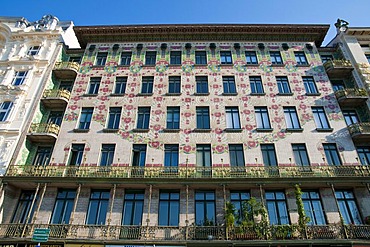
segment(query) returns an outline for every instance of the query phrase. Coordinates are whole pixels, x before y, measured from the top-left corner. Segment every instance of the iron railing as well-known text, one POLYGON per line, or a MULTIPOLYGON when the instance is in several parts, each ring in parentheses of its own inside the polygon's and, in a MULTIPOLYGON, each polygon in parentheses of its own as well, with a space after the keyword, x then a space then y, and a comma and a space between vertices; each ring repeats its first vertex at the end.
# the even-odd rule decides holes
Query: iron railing
POLYGON ((349 60, 341 59, 333 59, 335 60, 330 60, 324 63, 324 67, 326 70, 334 68, 353 68, 351 62, 349 60))
POLYGON ((363 134, 370 134, 370 122, 364 122, 362 123, 355 123, 348 126, 348 129, 352 137, 355 136, 363 134))
POLYGON ((76 72, 77 73, 79 69, 80 65, 79 63, 75 62, 56 62, 55 67, 54 65, 54 70, 72 70, 76 72))
POLYGON ((36 133, 41 134, 41 133, 58 135, 59 134, 60 126, 56 124, 48 123, 32 123, 29 130, 29 133, 36 133))
POLYGON ((368 97, 366 90, 362 88, 346 88, 348 89, 344 89, 336 91, 335 94, 336 98, 339 99, 344 97, 349 98, 364 97, 368 97))
POLYGON ((67 90, 63 89, 46 89, 43 94, 43 98, 60 98, 64 99, 68 101, 70 98, 71 92, 67 90))

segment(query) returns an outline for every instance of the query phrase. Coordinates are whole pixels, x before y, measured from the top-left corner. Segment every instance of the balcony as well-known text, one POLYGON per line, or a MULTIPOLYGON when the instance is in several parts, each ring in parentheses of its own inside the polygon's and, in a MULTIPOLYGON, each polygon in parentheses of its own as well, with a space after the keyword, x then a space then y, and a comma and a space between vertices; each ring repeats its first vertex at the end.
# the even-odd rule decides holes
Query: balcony
POLYGON ((53 109, 65 108, 70 98, 71 93, 67 90, 61 89, 63 90, 55 89, 46 89, 44 92, 42 97, 41 100, 45 106, 45 107, 53 109))
POLYGON ((327 74, 328 74, 329 77, 340 78, 347 77, 352 72, 353 68, 351 63, 349 60, 345 60, 344 59, 340 60, 330 60, 326 62, 323 64, 327 74))
POLYGON ((351 107, 358 106, 364 103, 369 97, 365 89, 361 88, 357 89, 353 88, 349 88, 347 89, 339 90, 335 92, 335 95, 339 103, 342 107, 351 106, 351 107))
POLYGON ((56 77, 59 79, 74 79, 76 76, 79 70, 80 65, 78 64, 80 63, 72 62, 57 62, 54 67, 53 72, 55 77, 56 77))
POLYGON ((30 128, 27 137, 30 141, 34 142, 43 143, 50 143, 55 142, 56 139, 59 133, 60 128, 61 127, 55 124, 37 123, 33 123, 30 128))
POLYGON ((361 123, 356 123, 348 126, 348 129, 353 140, 357 143, 369 143, 370 139, 370 122, 363 122, 361 123))

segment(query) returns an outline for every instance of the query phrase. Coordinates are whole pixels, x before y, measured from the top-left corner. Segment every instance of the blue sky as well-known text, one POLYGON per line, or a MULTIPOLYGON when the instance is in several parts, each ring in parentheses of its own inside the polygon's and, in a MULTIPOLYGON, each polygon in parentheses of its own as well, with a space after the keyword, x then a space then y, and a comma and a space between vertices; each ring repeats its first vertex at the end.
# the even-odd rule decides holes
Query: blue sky
POLYGON ((270 24, 330 24, 331 28, 325 43, 335 36, 335 29, 332 24, 339 18, 349 21, 351 27, 358 26, 370 26, 369 12, 370 8, 370 0, 305 0, 286 0, 282 1, 272 0, 199 0, 126 0, 111 1, 103 0, 17 0, 2 0, 1 5, 0 16, 20 16, 25 17, 30 21, 36 21, 46 14, 53 14, 61 20, 71 20, 77 25, 100 25, 151 24, 220 23, 270 24))

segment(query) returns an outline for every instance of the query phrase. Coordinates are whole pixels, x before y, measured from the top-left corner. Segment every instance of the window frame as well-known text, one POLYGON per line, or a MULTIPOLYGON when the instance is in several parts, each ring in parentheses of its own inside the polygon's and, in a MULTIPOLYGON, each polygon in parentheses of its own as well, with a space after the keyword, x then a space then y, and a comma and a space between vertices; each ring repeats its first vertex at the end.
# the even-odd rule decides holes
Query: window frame
POLYGON ((178 167, 179 165, 179 145, 177 144, 164 144, 164 167, 178 167))
POLYGON ((323 143, 323 147, 327 164, 331 166, 340 166, 342 165, 342 161, 340 157, 340 155, 338 151, 337 146, 335 143, 323 143))
POLYGON ((356 149, 361 165, 365 165, 370 166, 370 146, 356 146, 356 149))
POLYGON ((303 190, 301 195, 304 208, 306 214, 310 220, 307 224, 312 225, 326 225, 327 223, 325 215, 322 204, 321 197, 319 191, 309 190, 303 190))
POLYGON ((236 106, 227 106, 225 107, 226 125, 226 129, 237 129, 237 130, 241 129, 240 117, 239 108, 236 106))
POLYGON ((269 219, 270 225, 289 225, 290 221, 287 204, 286 196, 284 191, 278 191, 274 190, 272 191, 267 190, 265 193, 266 207, 269 219), (271 205, 272 206, 274 207, 274 210, 269 210, 271 205), (273 197, 270 198, 269 194, 273 194, 273 197), (276 212, 275 213, 277 214, 273 217, 272 213, 276 212), (283 195, 283 198, 280 196, 283 195))
POLYGON ((167 109, 166 125, 166 129, 180 129, 180 107, 176 106, 168 106, 167 109))
POLYGON ((178 190, 160 190, 159 192, 158 213, 158 226, 177 226, 179 225, 180 213, 180 191, 178 190), (167 210, 166 214, 161 210, 164 205, 167 210), (178 213, 172 214, 172 213, 174 211, 178 213), (168 197, 164 196, 168 193, 168 197), (172 222, 173 219, 176 222, 172 222), (164 222, 161 221, 163 220, 164 222))
POLYGON ((289 81, 287 76, 276 76, 276 80, 278 88, 278 90, 280 95, 292 95, 292 92, 290 86, 289 81))
POLYGON ((211 145, 209 144, 196 144, 196 166, 199 167, 211 167, 212 165, 212 152, 211 145))
POLYGON ((270 53, 270 58, 272 65, 282 65, 284 64, 283 61, 281 54, 281 52, 279 51, 272 51, 268 52, 270 53))
POLYGON ((195 51, 195 65, 207 65, 207 52, 205 51, 195 51))
POLYGON ((131 163, 132 167, 145 167, 146 161, 147 144, 133 144, 132 155, 132 161, 131 163))
POLYGON ((311 165, 307 149, 305 144, 303 143, 292 143, 292 148, 294 159, 296 166, 305 167, 307 167, 311 165))
POLYGON ((95 190, 91 190, 89 200, 88 211, 87 209, 85 224, 88 225, 105 225, 109 206, 110 194, 110 190, 100 189, 93 189, 95 190), (92 206, 94 202, 98 203, 97 209, 92 212, 92 206), (95 193, 99 193, 99 195, 96 199, 95 193))
POLYGON ((31 207, 35 196, 36 198, 35 202, 37 203, 38 199, 38 198, 36 194, 36 191, 32 190, 22 190, 18 200, 17 205, 14 211, 11 222, 20 224, 31 223, 32 221, 35 210, 35 206, 31 207), (28 215, 29 213, 30 215, 28 222, 26 222, 28 215))
POLYGON ((348 126, 359 123, 361 122, 358 116, 357 111, 353 109, 354 110, 343 110, 342 112, 345 122, 347 125, 348 126))
POLYGON ((308 62, 307 58, 304 51, 294 51, 294 55, 295 57, 296 63, 298 66, 302 66, 309 65, 308 62))
POLYGON ((139 129, 148 130, 149 128, 150 119, 151 107, 146 107, 146 106, 144 107, 138 107, 138 111, 137 122, 136 129, 139 129))
POLYGON ((286 123, 287 130, 294 131, 292 130, 300 131, 302 130, 296 107, 292 106, 288 106, 290 107, 283 107, 285 121, 286 123))
POLYGON ((13 102, 11 101, 5 101, 0 104, 0 122, 4 122, 7 121, 13 106, 13 102))
POLYGON ((196 129, 203 129, 207 130, 211 129, 210 122, 210 114, 209 107, 207 106, 198 106, 200 107, 196 107, 196 129))
POLYGON ((249 65, 257 65, 258 63, 258 58, 256 52, 257 51, 245 51, 246 60, 246 64, 249 65))
POLYGON ((12 85, 15 86, 19 86, 23 85, 26 79, 27 79, 28 71, 29 70, 19 70, 21 71, 16 71, 14 72, 14 76, 12 81, 12 85))
POLYGON ((168 93, 169 94, 181 94, 181 76, 169 76, 168 93))
POLYGON ((103 167, 104 166, 111 166, 113 163, 115 151, 115 144, 102 144, 100 154, 100 161, 99 166, 103 167))
POLYGON ((230 166, 233 167, 245 167, 245 158, 244 153, 243 144, 229 144, 228 146, 229 152, 230 166))
POLYGON ((196 95, 200 95, 207 94, 208 96, 209 92, 209 87, 208 80, 208 76, 195 76, 196 86, 196 95))
POLYGON ((349 190, 343 190, 345 189, 341 190, 336 190, 335 193, 335 198, 337 201, 339 207, 338 210, 340 213, 342 217, 345 224, 349 224, 360 225, 362 224, 362 218, 353 191, 349 190), (353 211, 354 207, 357 210, 353 211))
POLYGON ((254 109, 256 121, 257 130, 272 130, 271 124, 268 111, 268 108, 264 106, 255 106, 254 109))
POLYGON ((41 46, 33 46, 29 47, 29 48, 27 52, 27 55, 32 56, 38 55, 39 51, 40 53, 41 46))
POLYGON ((232 53, 231 51, 220 51, 220 61, 221 65, 228 65, 233 64, 232 53))
POLYGON ((78 129, 84 130, 88 130, 90 127, 91 122, 94 109, 94 107, 82 107, 81 110, 80 116, 79 118, 78 129))
POLYGON ((197 190, 196 189, 194 198, 195 210, 195 225, 200 226, 207 226, 212 225, 211 223, 212 221, 214 226, 217 222, 216 213, 216 196, 215 191, 211 190, 197 190), (203 210, 202 215, 204 217, 200 217, 199 213, 201 213, 199 211, 202 206, 202 212, 203 210), (203 194, 203 199, 200 199, 201 194, 203 194), (209 216, 211 215, 210 219, 209 220, 209 216), (199 209, 198 207, 199 204, 199 209))
POLYGON ((261 152, 262 156, 262 160, 265 167, 276 167, 278 166, 278 162, 276 154, 275 145, 270 143, 262 143, 264 144, 260 144, 261 152))
POLYGON ((156 64, 157 55, 157 51, 146 51, 145 56, 145 65, 148 66, 152 66, 156 64))
POLYGON ((124 194, 124 198, 122 218, 122 225, 125 225, 138 226, 142 225, 142 221, 144 210, 144 205, 145 191, 143 190, 126 190, 124 194), (129 216, 129 220, 126 220, 126 216, 129 216), (127 210, 129 212, 126 214, 127 210))
POLYGON ((122 107, 110 107, 109 110, 109 114, 106 127, 107 129, 118 130, 120 125, 121 115, 122 111, 122 107))
POLYGON ((128 77, 126 76, 117 76, 115 79, 115 85, 114 94, 119 95, 124 95, 126 91, 128 77))
POLYGON ((143 76, 142 78, 141 93, 139 94, 145 94, 149 95, 153 94, 154 82, 154 76, 143 76))
POLYGON ((87 94, 90 95, 96 95, 100 92, 99 91, 101 80, 103 78, 99 77, 91 77, 89 82, 89 86, 87 94))
POLYGON ((50 164, 51 156, 53 150, 52 146, 37 146, 36 154, 35 155, 32 164, 32 166, 37 167, 44 167, 50 164))
POLYGON ((132 52, 121 52, 120 59, 120 66, 130 66, 131 62, 132 54, 132 52))
POLYGON ((233 76, 222 76, 223 88, 223 94, 226 95, 236 95, 237 93, 236 85, 235 81, 235 77, 233 76))
POLYGON ((71 213, 72 213, 74 204, 75 204, 76 190, 72 189, 58 189, 58 191, 54 205, 52 214, 50 220, 50 224, 69 224, 71 213), (61 207, 57 206, 61 203, 61 207))
POLYGON ((316 83, 313 77, 311 76, 302 76, 302 79, 306 93, 306 95, 314 95, 312 96, 320 95, 320 94, 317 88, 316 83))
POLYGON ((249 79, 251 91, 251 95, 263 95, 265 94, 264 90, 261 76, 249 76, 249 79))
POLYGON ((71 146, 69 158, 68 162, 68 166, 79 166, 83 164, 84 160, 83 161, 84 155, 85 144, 81 143, 73 143, 71 146))
POLYGON ((170 65, 181 65, 182 63, 182 51, 170 51, 170 65))
POLYGON ((316 130, 332 130, 331 126, 330 128, 330 123, 326 115, 326 113, 324 107, 320 106, 312 106, 311 108, 316 126, 316 130))
POLYGON ((104 66, 106 64, 108 56, 108 52, 97 52, 96 58, 95 61, 94 66, 104 66))

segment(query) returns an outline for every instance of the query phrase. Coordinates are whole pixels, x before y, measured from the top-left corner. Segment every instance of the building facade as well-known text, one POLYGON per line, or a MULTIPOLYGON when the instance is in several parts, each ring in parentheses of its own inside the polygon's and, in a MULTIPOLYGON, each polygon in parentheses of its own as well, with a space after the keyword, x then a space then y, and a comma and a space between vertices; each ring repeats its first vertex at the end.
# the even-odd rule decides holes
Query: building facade
MULTIPOLYGON (((348 124, 348 117, 331 78, 346 76, 354 71, 330 66, 337 54, 346 55, 335 48, 319 48, 330 26, 323 25, 144 25, 140 26, 87 26, 73 28, 83 49, 69 49, 62 61, 77 61, 81 57, 78 72, 70 67, 62 70, 54 66, 54 75, 71 81, 71 95, 61 103, 58 98, 41 99, 41 103, 59 111, 64 111, 58 134, 53 136, 47 131, 30 131, 19 155, 4 177, 4 218, 1 225, 1 242, 8 245, 35 245, 40 231, 50 229, 46 245, 65 246, 212 246, 298 246, 342 246, 369 245, 370 229, 366 224, 370 210, 369 166, 363 160, 369 157, 369 133, 366 129, 355 135, 348 124), (324 65, 323 59, 332 56, 324 65)), ((364 90, 362 102, 368 101, 368 93, 364 90)), ((45 121, 33 119, 34 124, 45 121)))

